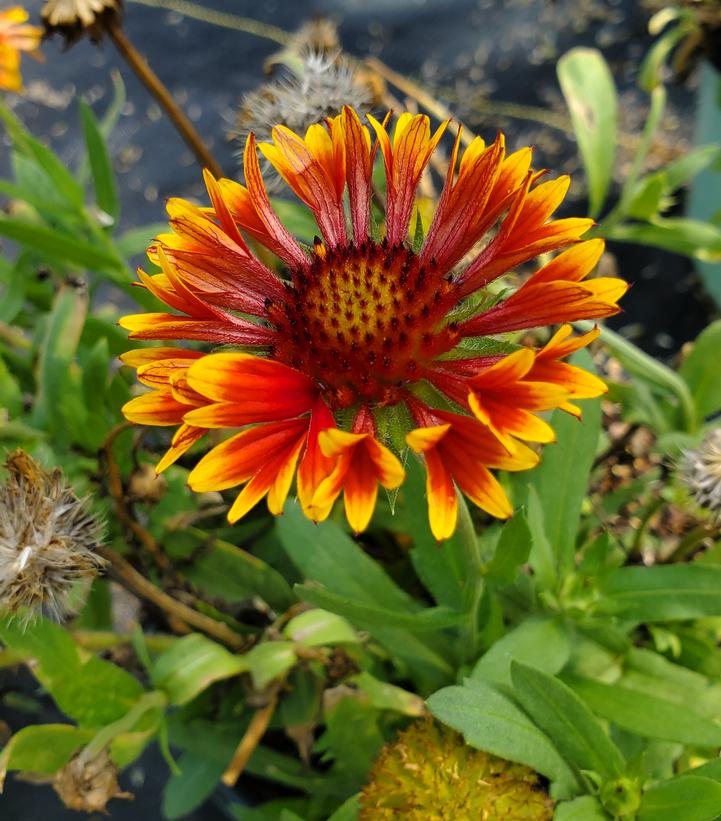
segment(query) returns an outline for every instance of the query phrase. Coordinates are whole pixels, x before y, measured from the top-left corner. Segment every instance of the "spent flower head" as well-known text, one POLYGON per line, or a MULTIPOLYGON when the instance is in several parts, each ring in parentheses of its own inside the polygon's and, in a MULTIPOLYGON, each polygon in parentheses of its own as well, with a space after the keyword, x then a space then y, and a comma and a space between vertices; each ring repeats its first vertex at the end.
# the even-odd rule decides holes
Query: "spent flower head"
POLYGON ((701 444, 697 448, 684 451, 679 464, 678 473, 694 501, 701 507, 709 511, 716 526, 721 526, 721 428, 714 428, 705 437, 701 444))
POLYGON ((53 779, 53 787, 65 806, 70 809, 90 813, 107 813, 107 803, 114 798, 133 799, 133 794, 120 789, 118 781, 118 768, 112 761, 106 748, 97 755, 89 758, 85 753, 87 748, 84 748, 56 773, 53 779))
POLYGON ((47 0, 41 11, 41 15, 45 29, 46 35, 59 34, 64 38, 68 47, 86 35, 93 41, 97 43, 101 40, 109 25, 117 23, 121 19, 123 0, 47 0))
POLYGON ((64 479, 59 469, 48 472, 23 451, 19 450, 8 457, 5 467, 9 474, 4 484, 0 485, 0 609, 14 613, 25 607, 30 612, 42 610, 58 618, 69 613, 72 590, 77 583, 86 583, 98 574, 106 562, 95 551, 101 540, 104 527, 99 519, 90 512, 88 499, 79 499, 64 479))
POLYGON ((244 152, 245 185, 205 173, 210 206, 201 208, 179 198, 168 201, 171 232, 159 235, 148 252, 159 273, 138 272, 142 284, 168 307, 167 311, 129 315, 119 321, 135 339, 203 341, 237 348, 217 353, 174 347, 140 349, 122 356, 151 390, 124 406, 126 418, 140 424, 175 426, 177 430, 157 470, 164 469, 213 428, 234 432, 199 461, 188 478, 191 489, 200 492, 244 486, 227 515, 234 523, 266 495, 270 512, 280 513, 295 477, 301 509, 315 522, 325 519, 342 493, 350 527, 359 532, 369 524, 380 485, 392 491, 404 482, 403 460, 409 448, 425 463, 431 529, 439 540, 452 534, 457 520, 457 489, 491 515, 507 519, 513 508, 491 469, 524 470, 538 463, 538 455, 526 442, 552 442, 555 433, 538 414, 556 408, 580 416, 575 400, 599 396, 606 387, 596 376, 562 360, 594 340, 598 330, 574 337, 569 321, 614 315, 627 284, 616 277, 589 277, 605 247, 600 239, 580 240, 593 221, 580 218, 550 219, 568 189, 568 177, 541 182, 542 173, 532 170, 530 148, 508 153, 502 133, 489 145, 475 137, 460 156, 460 132, 453 144, 445 184, 426 232, 413 215, 419 181, 449 122, 432 131, 428 116, 402 113, 392 129, 368 114, 369 128, 347 105, 340 114, 299 134, 280 124, 259 147, 250 133, 244 152), (292 191, 310 210, 321 233, 309 249, 295 238, 272 207, 261 173, 258 148, 292 191), (512 293, 498 293, 496 280, 519 264, 567 246, 512 293), (372 171, 378 153, 385 170, 385 227, 377 230, 371 217, 372 171), (543 348, 522 347, 504 336, 510 332, 564 322, 543 348), (246 236, 278 258, 271 268, 251 251, 246 236))
POLYGON ((363 821, 389 821, 401 818, 411 821, 478 819, 486 821, 550 821, 553 815, 553 805, 542 785, 538 774, 523 765, 510 762, 473 748, 465 743, 461 735, 429 720, 415 722, 400 734, 395 742, 384 747, 374 765, 368 782, 361 792, 359 818, 363 821))
POLYGON ((42 36, 42 29, 31 25, 26 25, 29 16, 26 10, 18 5, 4 10, 0 10, 0 90, 5 90, 18 92, 22 90, 22 78, 20 72, 21 52, 28 52, 33 56, 40 60, 40 54, 37 50, 42 36))

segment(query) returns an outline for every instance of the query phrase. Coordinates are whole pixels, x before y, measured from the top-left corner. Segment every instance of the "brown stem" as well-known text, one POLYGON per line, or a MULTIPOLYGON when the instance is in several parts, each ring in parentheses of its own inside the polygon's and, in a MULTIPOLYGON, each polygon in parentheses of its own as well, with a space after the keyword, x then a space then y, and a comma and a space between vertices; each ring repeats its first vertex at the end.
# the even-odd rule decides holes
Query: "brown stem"
POLYGON ((277 688, 272 694, 268 704, 256 711, 232 758, 221 779, 226 786, 234 786, 266 731, 275 710, 278 700, 278 693, 277 688))
POLYGON ((222 168, 213 157, 190 121, 178 105, 166 87, 131 43, 117 23, 112 23, 108 28, 108 34, 123 57, 166 113, 203 168, 208 168, 217 179, 223 176, 222 168))
POLYGON ((415 83, 392 69, 375 57, 370 57, 365 59, 365 64, 384 79, 394 85, 401 91, 414 99, 424 108, 440 120, 452 120, 463 126, 460 138, 462 144, 467 145, 477 136, 464 125, 460 123, 450 110, 443 104, 415 83))
POLYGON ((101 451, 105 459, 107 470, 108 486, 118 519, 130 530, 146 551, 151 555, 157 566, 162 571, 170 571, 171 563, 152 534, 143 527, 133 516, 126 504, 125 493, 120 470, 111 451, 116 437, 132 426, 131 422, 122 422, 113 428, 108 434, 101 447, 101 451))
POLYGON ((234 631, 227 625, 195 610, 178 601, 154 585, 139 572, 124 558, 107 546, 101 546, 96 551, 110 563, 110 573, 126 588, 135 595, 155 605, 181 624, 204 633, 235 650, 244 650, 248 641, 234 631))

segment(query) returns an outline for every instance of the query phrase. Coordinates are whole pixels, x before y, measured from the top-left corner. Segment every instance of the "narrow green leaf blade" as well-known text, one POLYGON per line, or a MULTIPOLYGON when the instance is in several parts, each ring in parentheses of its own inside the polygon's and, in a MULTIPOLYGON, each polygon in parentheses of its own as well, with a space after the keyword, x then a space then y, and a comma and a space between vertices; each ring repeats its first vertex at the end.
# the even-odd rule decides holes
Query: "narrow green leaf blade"
POLYGON ((653 738, 696 746, 721 747, 721 725, 697 713, 687 705, 681 705, 616 684, 611 685, 578 676, 568 676, 563 679, 585 702, 597 714, 613 722, 620 727, 642 737, 653 738))
POLYGON ((557 65, 557 74, 569 111, 588 182, 590 215, 597 216, 602 208, 610 185, 614 165, 617 124, 617 97, 612 75, 606 62, 599 50, 586 48, 574 48, 562 56, 557 65))
POLYGON ((580 772, 584 770, 597 772, 605 781, 619 776, 624 772, 625 762, 619 750, 603 730, 589 709, 573 691, 555 677, 532 667, 516 662, 511 663, 511 676, 515 692, 523 707, 543 731, 547 734, 566 761, 580 772))
POLYGON ((600 585, 604 597, 597 605, 599 612, 611 612, 622 618, 648 622, 687 619, 721 615, 721 567, 708 564, 678 564, 652 567, 631 566, 619 568, 606 576, 600 585))
POLYGON ((81 119, 88 156, 95 191, 96 201, 99 207, 117 222, 120 211, 120 204, 116 187, 115 177, 106 143, 94 114, 90 106, 81 99, 80 104, 81 119))

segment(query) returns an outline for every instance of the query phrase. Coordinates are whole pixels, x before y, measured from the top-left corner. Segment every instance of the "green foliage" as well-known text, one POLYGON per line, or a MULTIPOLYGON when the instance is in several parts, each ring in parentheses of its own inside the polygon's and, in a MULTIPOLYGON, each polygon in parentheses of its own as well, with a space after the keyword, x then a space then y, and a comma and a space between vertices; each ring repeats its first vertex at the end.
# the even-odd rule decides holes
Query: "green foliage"
MULTIPOLYGON (((313 525, 292 499, 275 522, 259 508, 233 529, 225 527, 223 499, 217 494, 192 495, 187 487, 188 463, 182 460, 142 492, 149 465, 166 446, 166 433, 118 432, 121 405, 131 397, 132 375, 115 358, 133 345, 116 325, 120 299, 151 307, 155 299, 133 287, 129 263, 165 225, 124 227, 107 137, 124 103, 119 83, 105 116, 79 105, 86 156, 71 170, 4 108, 0 115, 9 139, 11 179, 0 180, 0 194, 14 204, 0 220, 0 235, 14 242, 13 257, 0 259, 0 439, 3 451, 22 445, 64 473, 108 521, 108 541, 155 589, 216 626, 206 634, 176 614, 162 623, 155 609, 139 611, 143 623, 113 632, 112 592, 105 580, 78 594, 79 616, 63 627, 46 620, 0 620, 0 667, 25 663, 69 723, 19 727, 0 752, 0 784, 10 770, 52 776, 81 748, 109 749, 114 763, 126 767, 152 742, 157 743, 169 767, 162 808, 164 818, 180 818, 211 796, 241 740, 254 739, 244 773, 278 791, 257 808, 226 807, 229 816, 260 821, 356 821, 360 811, 359 794, 381 748, 409 723, 427 714, 461 733, 469 746, 530 766, 549 780, 557 821, 712 819, 721 815, 721 575, 719 546, 700 548, 718 537, 703 517, 683 535, 665 533, 661 513, 688 504, 681 486, 665 469, 707 432, 721 407, 717 364, 721 322, 710 324, 675 371, 605 328, 600 341, 629 377, 609 387, 624 424, 650 430, 654 443, 636 459, 648 460, 629 482, 618 479, 613 458, 628 453, 602 424, 601 400, 583 401, 583 422, 558 411, 550 419, 558 440, 545 447, 539 469, 500 478, 516 509, 508 523, 493 523, 461 502, 457 531, 438 545, 428 527, 425 471, 403 443, 404 420, 385 411, 378 414, 379 434, 403 453, 408 481, 381 504, 373 528, 359 541, 333 519, 313 525), (140 529, 128 527, 122 510, 130 510, 140 529)), ((639 83, 649 94, 649 115, 617 200, 612 204, 618 104, 611 74, 599 51, 576 48, 559 61, 558 72, 584 162, 596 235, 663 248, 709 261, 721 256, 721 232, 712 220, 667 215, 684 187, 719 163, 720 145, 704 145, 646 174, 643 170, 665 106, 662 66, 687 25, 679 18, 646 60, 639 83)), ((305 243, 319 231, 313 219, 293 202, 274 202, 285 224, 305 243)), ((517 350, 518 338, 475 342, 463 355, 492 355, 517 350)), ((470 299, 454 319, 460 321, 482 304, 470 299)), ((420 243, 424 226, 417 218, 413 241, 420 243)))
POLYGON ((570 114, 588 180, 590 214, 595 217, 602 208, 611 180, 615 156, 617 121, 617 95, 611 72, 599 51, 592 49, 576 48, 566 53, 557 63, 558 77, 570 114))

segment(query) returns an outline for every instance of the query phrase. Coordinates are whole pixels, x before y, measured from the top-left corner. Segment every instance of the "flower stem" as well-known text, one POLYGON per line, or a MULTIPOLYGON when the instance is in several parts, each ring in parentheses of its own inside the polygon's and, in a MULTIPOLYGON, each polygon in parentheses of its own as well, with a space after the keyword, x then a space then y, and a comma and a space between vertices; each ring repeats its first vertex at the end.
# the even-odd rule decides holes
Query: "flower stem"
POLYGON ((112 573, 120 583, 136 596, 148 601, 188 627, 202 632, 235 650, 242 650, 247 648, 247 640, 224 623, 197 611, 175 599, 157 587, 140 573, 124 558, 107 546, 99 546, 97 552, 110 563, 112 573))
POLYGON ((79 757, 86 762, 93 761, 112 741, 119 734, 131 731, 141 716, 149 710, 155 708, 164 708, 167 704, 167 696, 162 692, 157 690, 144 694, 125 716, 102 728, 94 737, 83 750, 79 757))
POLYGON ((118 24, 113 23, 108 28, 109 35, 123 57, 166 113, 183 139, 192 151, 203 168, 208 168, 217 179, 223 176, 222 168, 213 157, 190 121, 173 98, 169 91, 128 39, 118 24))
POLYGON ((276 688, 267 704, 256 711, 232 758, 221 779, 222 783, 230 787, 234 786, 266 731, 278 702, 278 689, 276 688))

